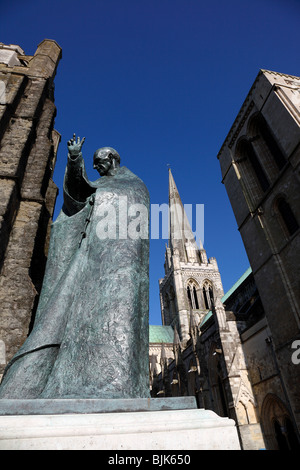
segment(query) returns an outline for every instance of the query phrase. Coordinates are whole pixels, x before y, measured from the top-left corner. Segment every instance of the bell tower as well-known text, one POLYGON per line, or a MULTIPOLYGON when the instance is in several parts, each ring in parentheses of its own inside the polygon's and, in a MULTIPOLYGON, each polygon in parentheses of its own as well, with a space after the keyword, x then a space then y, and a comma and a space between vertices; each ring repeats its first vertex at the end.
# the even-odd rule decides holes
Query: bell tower
POLYGON ((198 247, 172 174, 169 168, 169 239, 165 254, 165 277, 159 281, 162 321, 163 325, 176 327, 182 343, 186 343, 190 336, 191 316, 198 325, 204 316, 212 307, 213 303, 224 295, 222 283, 216 259, 208 257, 200 239, 198 247))

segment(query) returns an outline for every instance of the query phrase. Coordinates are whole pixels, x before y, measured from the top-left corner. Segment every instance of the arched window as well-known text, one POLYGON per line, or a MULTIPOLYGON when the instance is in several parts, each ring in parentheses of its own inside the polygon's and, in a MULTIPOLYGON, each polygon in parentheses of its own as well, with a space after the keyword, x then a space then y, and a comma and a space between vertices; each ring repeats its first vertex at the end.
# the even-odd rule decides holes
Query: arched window
POLYGON ((209 309, 209 305, 208 301, 207 294, 205 287, 203 287, 203 295, 205 307, 207 309, 209 309))
POLYGON ((257 127, 258 132, 264 141, 279 171, 284 167, 286 163, 286 159, 284 155, 277 142, 273 136, 265 120, 262 115, 258 115, 255 119, 255 123, 257 127))
POLYGON ((213 295, 213 290, 211 286, 210 286, 208 290, 209 292, 210 304, 212 305, 214 300, 213 295))
POLYGON ((187 291, 188 299, 191 306, 192 304, 192 299, 191 295, 190 286, 187 286, 187 291))
POLYGON ((299 228, 299 225, 291 208, 287 201, 286 201, 284 197, 280 197, 277 201, 276 205, 282 221, 284 225, 285 228, 290 236, 299 228))
POLYGON ((210 309, 212 308, 214 296, 213 295, 213 288, 209 281, 205 281, 203 285, 203 290, 202 288, 204 304, 206 309, 210 309))
POLYGON ((252 167, 262 190, 264 192, 268 189, 270 184, 269 183, 268 179, 257 156, 252 144, 250 141, 245 139, 243 143, 245 152, 248 159, 252 167))
POLYGON ((187 295, 189 303, 192 309, 199 309, 198 291, 198 287, 194 280, 190 280, 187 286, 187 295))
POLYGON ((195 304, 195 308, 198 309, 199 309, 199 305, 197 295, 196 288, 194 284, 193 289, 193 295, 195 304))
POLYGON ((258 158, 258 154, 256 150, 257 144, 254 137, 250 139, 244 136, 238 142, 236 146, 234 158, 234 167, 241 184, 245 198, 251 212, 255 209, 265 192, 269 188, 270 184, 268 177, 265 171, 265 162, 258 158))
POLYGON ((299 449, 300 444, 287 408, 281 400, 275 394, 267 394, 262 404, 261 413, 261 420, 263 427, 266 440, 266 447, 268 450, 287 449, 299 449))

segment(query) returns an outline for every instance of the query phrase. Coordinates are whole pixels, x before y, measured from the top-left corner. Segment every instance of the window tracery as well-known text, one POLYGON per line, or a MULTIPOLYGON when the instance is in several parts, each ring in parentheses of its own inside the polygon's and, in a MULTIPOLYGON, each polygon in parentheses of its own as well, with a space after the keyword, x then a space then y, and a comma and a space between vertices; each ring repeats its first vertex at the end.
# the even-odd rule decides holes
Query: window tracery
POLYGON ((199 287, 195 281, 194 280, 190 280, 188 281, 187 290, 187 295, 189 303, 192 309, 199 309, 200 307, 199 300, 198 295, 199 297, 199 287))
POLYGON ((208 281, 203 282, 203 286, 202 290, 204 303, 206 309, 211 309, 213 304, 214 298, 213 292, 213 288, 212 284, 208 281))

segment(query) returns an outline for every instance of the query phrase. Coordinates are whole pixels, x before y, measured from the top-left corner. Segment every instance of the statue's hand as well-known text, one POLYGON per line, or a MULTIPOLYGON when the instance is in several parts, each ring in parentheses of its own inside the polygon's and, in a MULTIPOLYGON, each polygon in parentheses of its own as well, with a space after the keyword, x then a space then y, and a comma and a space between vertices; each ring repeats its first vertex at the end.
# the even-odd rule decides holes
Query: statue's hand
POLYGON ((75 157, 76 157, 80 154, 82 146, 85 140, 85 138, 83 138, 80 142, 80 137, 77 138, 77 143, 76 140, 76 136, 74 132, 73 137, 73 138, 69 140, 67 144, 68 148, 69 155, 74 158, 75 157))

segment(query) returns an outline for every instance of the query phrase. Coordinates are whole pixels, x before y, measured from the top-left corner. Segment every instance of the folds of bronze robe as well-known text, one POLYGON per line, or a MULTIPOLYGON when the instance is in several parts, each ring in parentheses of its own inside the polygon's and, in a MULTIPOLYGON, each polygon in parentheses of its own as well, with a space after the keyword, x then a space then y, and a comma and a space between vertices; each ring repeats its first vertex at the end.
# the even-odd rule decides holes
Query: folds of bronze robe
POLYGON ((143 236, 124 237, 124 224, 132 222, 129 212, 124 212, 124 204, 132 208, 145 207, 149 214, 149 197, 147 189, 142 181, 125 167, 116 168, 114 176, 104 176, 94 182, 88 182, 81 154, 75 161, 68 161, 64 183, 64 206, 56 221, 52 225, 47 265, 41 294, 33 328, 25 343, 7 366, 0 388, 0 398, 129 398, 149 396, 148 334, 149 256, 148 219, 144 217, 140 222, 148 227, 142 231, 143 236), (108 233, 106 238, 104 227, 107 216, 108 233))

